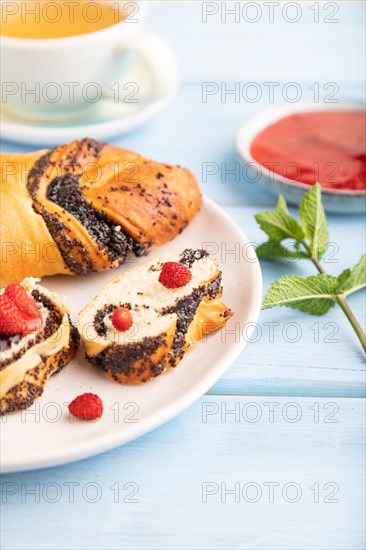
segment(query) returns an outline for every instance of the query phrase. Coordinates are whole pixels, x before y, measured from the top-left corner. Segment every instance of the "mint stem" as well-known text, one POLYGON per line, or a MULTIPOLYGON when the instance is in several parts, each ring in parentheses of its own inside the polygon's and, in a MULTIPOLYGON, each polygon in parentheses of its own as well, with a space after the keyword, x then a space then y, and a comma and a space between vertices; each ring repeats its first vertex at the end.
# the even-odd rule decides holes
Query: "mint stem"
POLYGON ((340 306, 350 322, 360 341, 360 342, 366 354, 366 337, 362 329, 350 308, 343 295, 336 295, 336 300, 339 305, 340 306))
MULTIPOLYGON (((335 295, 335 299, 343 311, 349 321, 355 332, 362 346, 365 353, 366 353, 366 336, 357 320, 345 299, 344 295, 335 295)), ((312 255, 309 247, 305 241, 300 241, 306 250, 309 254, 311 260, 317 269, 319 273, 324 274, 325 272, 322 266, 316 258, 312 255)))

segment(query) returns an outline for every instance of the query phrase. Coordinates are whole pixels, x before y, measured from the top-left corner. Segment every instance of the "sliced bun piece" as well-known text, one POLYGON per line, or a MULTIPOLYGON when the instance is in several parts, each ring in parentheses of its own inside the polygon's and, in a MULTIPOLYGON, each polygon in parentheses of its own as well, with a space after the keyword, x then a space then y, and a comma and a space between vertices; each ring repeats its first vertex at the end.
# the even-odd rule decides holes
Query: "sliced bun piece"
MULTIPOLYGON (((41 312, 42 318, 42 326, 40 330, 26 335, 0 335, 0 415, 27 408, 33 404, 42 394, 48 379, 55 373, 62 369, 75 355, 79 342, 79 336, 77 330, 71 324, 67 308, 56 295, 39 284, 37 279, 31 278, 25 278, 21 284, 34 299, 41 312)), ((1 289, 0 293, 3 293, 5 289, 1 289)))
POLYGON ((125 384, 145 382, 176 366, 193 344, 201 340, 205 335, 222 328, 233 314, 220 300, 222 292, 221 275, 216 260, 210 257, 206 251, 188 249, 180 253, 151 260, 125 272, 103 287, 101 291, 80 313, 78 319, 78 328, 86 348, 86 357, 91 363, 100 367, 115 381, 125 384), (192 280, 186 285, 176 289, 165 288, 158 280, 164 262, 179 262, 189 268, 192 274, 192 280), (112 325, 112 314, 119 307, 129 308, 134 323, 128 331, 119 331, 112 325))

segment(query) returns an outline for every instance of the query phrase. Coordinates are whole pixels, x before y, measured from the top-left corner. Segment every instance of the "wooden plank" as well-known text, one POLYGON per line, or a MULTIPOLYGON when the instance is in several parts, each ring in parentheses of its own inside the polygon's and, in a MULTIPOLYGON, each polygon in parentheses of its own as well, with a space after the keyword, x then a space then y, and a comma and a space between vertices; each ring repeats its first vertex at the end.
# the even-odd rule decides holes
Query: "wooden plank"
POLYGON ((334 81, 338 83, 363 81, 364 51, 363 39, 365 14, 365 4, 357 1, 334 3, 330 6, 320 1, 318 6, 311 2, 300 2, 295 6, 278 5, 272 6, 258 1, 254 6, 244 2, 235 4, 216 2, 170 2, 169 8, 164 0, 159 2, 154 2, 149 15, 149 29, 156 32, 177 49, 184 80, 204 80, 252 82, 277 82, 282 80, 299 82, 334 81), (204 4, 210 4, 206 10, 216 12, 203 19, 204 4), (185 33, 177 33, 177 21, 185 33), (179 41, 184 36, 187 40, 179 41))
POLYGON ((122 549, 274 549, 289 550, 306 548, 348 550, 364 548, 364 457, 364 399, 331 399, 206 396, 178 418, 156 431, 126 446, 77 464, 42 471, 2 476, 1 545, 4 549, 122 549), (70 486, 74 484, 74 498, 70 498, 70 486), (40 495, 36 503, 32 488, 40 495))

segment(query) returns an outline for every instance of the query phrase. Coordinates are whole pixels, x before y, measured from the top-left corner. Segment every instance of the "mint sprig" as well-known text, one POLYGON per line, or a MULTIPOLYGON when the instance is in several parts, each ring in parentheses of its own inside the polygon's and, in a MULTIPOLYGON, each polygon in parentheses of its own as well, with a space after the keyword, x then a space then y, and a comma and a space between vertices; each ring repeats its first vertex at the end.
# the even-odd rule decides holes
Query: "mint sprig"
POLYGON ((344 294, 345 296, 363 288, 366 286, 366 255, 363 255, 360 260, 358 264, 351 270, 346 268, 338 278, 338 292, 344 294))
POLYGON ((366 255, 362 256, 358 264, 352 269, 346 269, 337 278, 325 273, 320 261, 329 246, 329 236, 326 216, 321 200, 321 190, 320 185, 316 184, 304 195, 300 204, 298 221, 289 214, 286 202, 281 195, 279 199, 276 210, 257 214, 255 218, 264 232, 268 235, 269 240, 257 247, 257 253, 260 258, 266 259, 297 260, 306 259, 311 260, 320 274, 305 278, 295 275, 285 276, 272 283, 264 298, 263 309, 279 306, 290 307, 312 315, 322 315, 326 313, 337 303, 342 309, 355 331, 366 353, 366 337, 362 329, 347 303, 345 297, 365 287, 366 283, 366 255))
POLYGON ((297 275, 289 276, 284 276, 272 284, 264 299, 263 305, 263 309, 266 309, 277 306, 286 306, 314 315, 322 315, 328 312, 334 306, 335 302, 333 298, 336 290, 337 280, 336 278, 326 274, 322 274, 303 278, 297 275))
POLYGON ((281 195, 278 201, 277 208, 275 211, 270 211, 257 214, 255 217, 261 228, 269 237, 272 242, 280 242, 285 239, 292 238, 301 241, 305 238, 305 234, 296 219, 295 219, 289 215, 286 203, 283 197, 281 195))

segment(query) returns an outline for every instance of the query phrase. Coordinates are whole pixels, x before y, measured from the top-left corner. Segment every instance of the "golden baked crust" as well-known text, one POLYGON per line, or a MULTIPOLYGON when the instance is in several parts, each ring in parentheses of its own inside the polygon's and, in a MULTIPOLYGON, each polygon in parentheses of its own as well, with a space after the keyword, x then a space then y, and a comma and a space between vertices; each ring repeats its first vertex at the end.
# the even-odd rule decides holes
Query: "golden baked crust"
POLYGON ((51 151, 44 150, 26 155, 6 153, 2 155, 1 214, 1 242, 3 261, 1 276, 1 286, 28 276, 38 277, 56 274, 84 274, 90 271, 100 271, 118 266, 130 252, 140 255, 172 239, 182 231, 196 215, 201 205, 201 195, 196 179, 187 169, 148 160, 136 153, 89 139, 85 139, 61 146, 51 151))
POLYGON ((27 187, 27 176, 37 160, 48 151, 40 151, 29 154, 1 154, 0 218, 1 222, 1 247, 0 288, 12 282, 19 282, 28 276, 38 277, 62 273, 71 274, 64 261, 42 217, 35 212, 27 187))
POLYGON ((48 356, 44 356, 42 362, 35 367, 26 372, 22 381, 10 388, 4 396, 0 400, 0 416, 30 407, 42 394, 49 378, 60 370, 67 364, 68 364, 75 355, 78 348, 79 338, 76 329, 71 328, 68 344, 55 354, 48 356))

